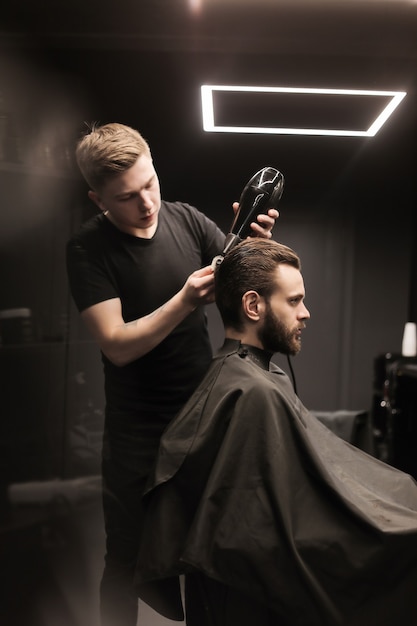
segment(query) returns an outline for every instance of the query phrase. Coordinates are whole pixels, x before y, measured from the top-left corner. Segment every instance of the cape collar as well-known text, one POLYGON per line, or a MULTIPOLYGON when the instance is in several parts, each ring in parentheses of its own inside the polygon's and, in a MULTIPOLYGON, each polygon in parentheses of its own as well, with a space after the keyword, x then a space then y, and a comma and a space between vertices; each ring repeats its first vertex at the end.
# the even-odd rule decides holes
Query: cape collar
POLYGON ((235 352, 242 358, 248 358, 264 370, 269 371, 270 369, 270 363, 273 353, 264 350, 250 345, 241 343, 239 340, 230 339, 226 338, 221 351, 224 352, 235 352))

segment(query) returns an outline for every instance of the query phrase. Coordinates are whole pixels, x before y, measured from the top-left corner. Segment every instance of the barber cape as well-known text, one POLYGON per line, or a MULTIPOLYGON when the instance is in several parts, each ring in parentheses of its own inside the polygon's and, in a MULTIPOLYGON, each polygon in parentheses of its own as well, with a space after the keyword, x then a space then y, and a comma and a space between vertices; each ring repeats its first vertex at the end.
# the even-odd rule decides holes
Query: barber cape
POLYGON ((167 428, 162 438, 158 457, 145 494, 146 514, 136 574, 138 595, 167 618, 181 620, 183 616, 177 577, 181 574, 196 571, 249 595, 276 613, 278 622, 288 626, 417 626, 417 485, 412 477, 372 457, 336 436, 308 412, 294 392, 288 376, 269 361, 271 355, 233 340, 226 340, 201 384, 183 409, 167 428))

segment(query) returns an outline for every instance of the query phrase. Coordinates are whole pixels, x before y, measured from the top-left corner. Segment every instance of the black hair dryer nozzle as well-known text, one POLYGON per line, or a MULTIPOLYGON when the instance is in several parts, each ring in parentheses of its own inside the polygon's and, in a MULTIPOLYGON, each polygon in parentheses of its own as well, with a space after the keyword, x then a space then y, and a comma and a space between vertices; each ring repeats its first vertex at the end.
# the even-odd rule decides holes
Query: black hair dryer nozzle
POLYGON ((235 216, 231 229, 226 238, 223 253, 213 259, 213 266, 220 264, 226 253, 238 243, 249 236, 251 232, 250 224, 255 221, 257 216, 261 213, 267 214, 269 208, 276 208, 282 196, 284 185, 284 178, 281 172, 272 167, 265 167, 259 171, 248 181, 241 194, 239 202, 239 208, 235 216))

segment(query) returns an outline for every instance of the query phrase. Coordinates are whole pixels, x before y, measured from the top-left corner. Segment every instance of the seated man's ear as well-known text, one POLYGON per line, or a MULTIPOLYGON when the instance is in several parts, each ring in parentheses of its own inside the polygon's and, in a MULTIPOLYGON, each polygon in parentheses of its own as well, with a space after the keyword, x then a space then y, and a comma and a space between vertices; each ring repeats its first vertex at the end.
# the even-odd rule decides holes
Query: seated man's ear
POLYGON ((242 298, 242 308, 244 317, 254 322, 259 321, 263 316, 265 308, 265 303, 264 298, 260 296, 257 292, 252 290, 245 293, 242 298))

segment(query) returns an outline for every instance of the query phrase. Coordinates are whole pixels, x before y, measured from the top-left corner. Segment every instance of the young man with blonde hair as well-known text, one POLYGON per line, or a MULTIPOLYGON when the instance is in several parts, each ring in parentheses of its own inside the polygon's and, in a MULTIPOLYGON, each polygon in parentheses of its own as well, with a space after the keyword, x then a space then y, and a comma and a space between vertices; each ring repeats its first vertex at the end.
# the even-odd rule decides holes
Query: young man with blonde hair
MULTIPOLYGON (((138 131, 122 124, 113 123, 94 127, 78 144, 76 155, 80 169, 90 188, 88 195, 100 210, 99 214, 87 222, 68 244, 67 263, 71 291, 82 318, 101 350, 104 367, 106 404, 103 450, 103 502, 107 541, 104 572, 101 587, 102 626, 137 626, 137 597, 132 584, 139 542, 142 513, 141 494, 156 453, 162 431, 183 405, 204 375, 212 358, 204 305, 214 301, 213 257, 223 250, 225 236, 211 220, 187 203, 162 201, 159 183, 148 144, 138 131)), ((278 212, 270 210, 269 215, 259 216, 259 223, 252 224, 254 234, 268 239, 278 212)))

